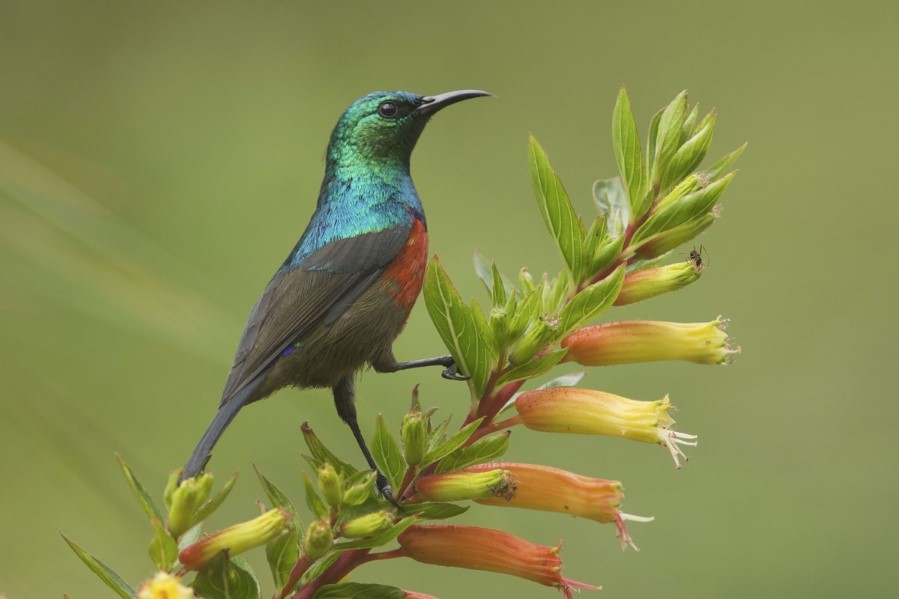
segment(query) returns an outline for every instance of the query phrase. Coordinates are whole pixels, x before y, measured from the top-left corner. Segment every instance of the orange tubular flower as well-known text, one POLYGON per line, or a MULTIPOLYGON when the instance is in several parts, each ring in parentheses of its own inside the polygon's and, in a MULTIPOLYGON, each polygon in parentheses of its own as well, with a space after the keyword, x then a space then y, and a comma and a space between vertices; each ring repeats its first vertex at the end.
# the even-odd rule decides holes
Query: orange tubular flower
POLYGON ((561 574, 562 561, 558 554, 560 547, 551 547, 534 544, 505 532, 479 527, 456 525, 412 525, 398 536, 397 540, 407 556, 422 563, 487 571, 517 576, 544 585, 558 588, 570 599, 572 595, 572 588, 594 590, 600 588, 563 578, 561 574))
POLYGON ((258 546, 264 545, 282 534, 294 525, 290 515, 285 509, 274 509, 254 519, 228 528, 208 536, 182 550, 179 554, 178 559, 188 570, 198 570, 221 551, 227 550, 230 556, 236 555, 258 546))
POLYGON ((618 481, 587 477, 556 468, 529 464, 501 463, 476 465, 465 468, 463 472, 480 472, 494 468, 500 468, 509 473, 513 484, 505 497, 495 497, 476 499, 479 504, 514 507, 565 513, 590 519, 602 523, 614 523, 623 548, 629 544, 636 549, 626 528, 625 520, 649 521, 653 520, 622 513, 619 507, 623 498, 622 484, 618 481))
POLYGON ((727 364, 739 349, 731 347, 728 336, 724 332, 727 321, 720 318, 706 323, 682 323, 647 321, 623 321, 585 327, 567 336, 560 345, 569 350, 563 361, 573 361, 583 365, 596 366, 667 360, 681 360, 704 364, 727 364))
POLYGON ((545 432, 618 436, 649 443, 656 443, 668 448, 677 468, 681 467, 680 458, 687 458, 679 446, 684 445, 693 446, 697 445, 696 436, 671 430, 669 428, 674 422, 669 413, 671 406, 667 396, 657 401, 638 401, 599 391, 568 387, 531 390, 523 393, 514 402, 519 415, 514 418, 530 429, 545 432))

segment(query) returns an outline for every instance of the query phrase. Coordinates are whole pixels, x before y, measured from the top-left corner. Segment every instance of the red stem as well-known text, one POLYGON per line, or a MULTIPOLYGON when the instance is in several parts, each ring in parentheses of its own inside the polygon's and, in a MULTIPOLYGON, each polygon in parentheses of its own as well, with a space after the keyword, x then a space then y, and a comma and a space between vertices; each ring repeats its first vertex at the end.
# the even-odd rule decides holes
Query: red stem
POLYGON ((291 572, 288 581, 277 596, 277 599, 284 599, 287 595, 298 583, 303 574, 306 572, 313 562, 304 555, 299 558, 291 572))
POLYGON ((358 549, 344 552, 339 556, 335 562, 320 575, 291 597, 293 599, 311 599, 322 586, 339 582, 351 571, 356 567, 366 562, 370 549, 358 549))

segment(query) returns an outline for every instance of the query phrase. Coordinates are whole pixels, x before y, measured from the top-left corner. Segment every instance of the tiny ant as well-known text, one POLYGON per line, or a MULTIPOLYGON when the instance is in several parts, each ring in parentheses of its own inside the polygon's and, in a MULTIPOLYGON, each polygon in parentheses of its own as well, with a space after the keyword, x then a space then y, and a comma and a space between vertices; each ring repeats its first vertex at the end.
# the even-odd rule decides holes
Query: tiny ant
POLYGON ((701 271, 704 267, 706 265, 710 263, 709 261, 703 259, 703 255, 705 252, 704 246, 701 245, 698 252, 695 248, 689 253, 688 260, 694 263, 694 267, 697 271, 701 271))

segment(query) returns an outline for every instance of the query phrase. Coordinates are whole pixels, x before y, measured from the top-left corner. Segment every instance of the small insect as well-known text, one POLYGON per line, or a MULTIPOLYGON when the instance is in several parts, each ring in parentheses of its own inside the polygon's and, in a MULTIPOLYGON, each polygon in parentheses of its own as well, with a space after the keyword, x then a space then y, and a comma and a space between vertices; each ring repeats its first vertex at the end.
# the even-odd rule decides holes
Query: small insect
POLYGON ((695 246, 689 254, 688 261, 691 261, 697 271, 701 271, 704 267, 710 263, 707 259, 704 259, 705 250, 702 244, 697 252, 695 246))

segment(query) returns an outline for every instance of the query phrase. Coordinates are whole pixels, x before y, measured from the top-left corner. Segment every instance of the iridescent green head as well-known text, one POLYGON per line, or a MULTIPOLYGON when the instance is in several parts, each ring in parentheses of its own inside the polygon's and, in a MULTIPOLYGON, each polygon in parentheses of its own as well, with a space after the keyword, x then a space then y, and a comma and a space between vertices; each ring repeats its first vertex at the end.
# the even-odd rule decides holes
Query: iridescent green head
POLYGON ((412 150, 430 117, 442 108, 466 99, 492 95, 487 92, 476 90, 460 90, 433 96, 423 96, 401 91, 370 93, 350 105, 340 118, 333 131, 328 150, 328 168, 379 165, 408 166, 412 150))

